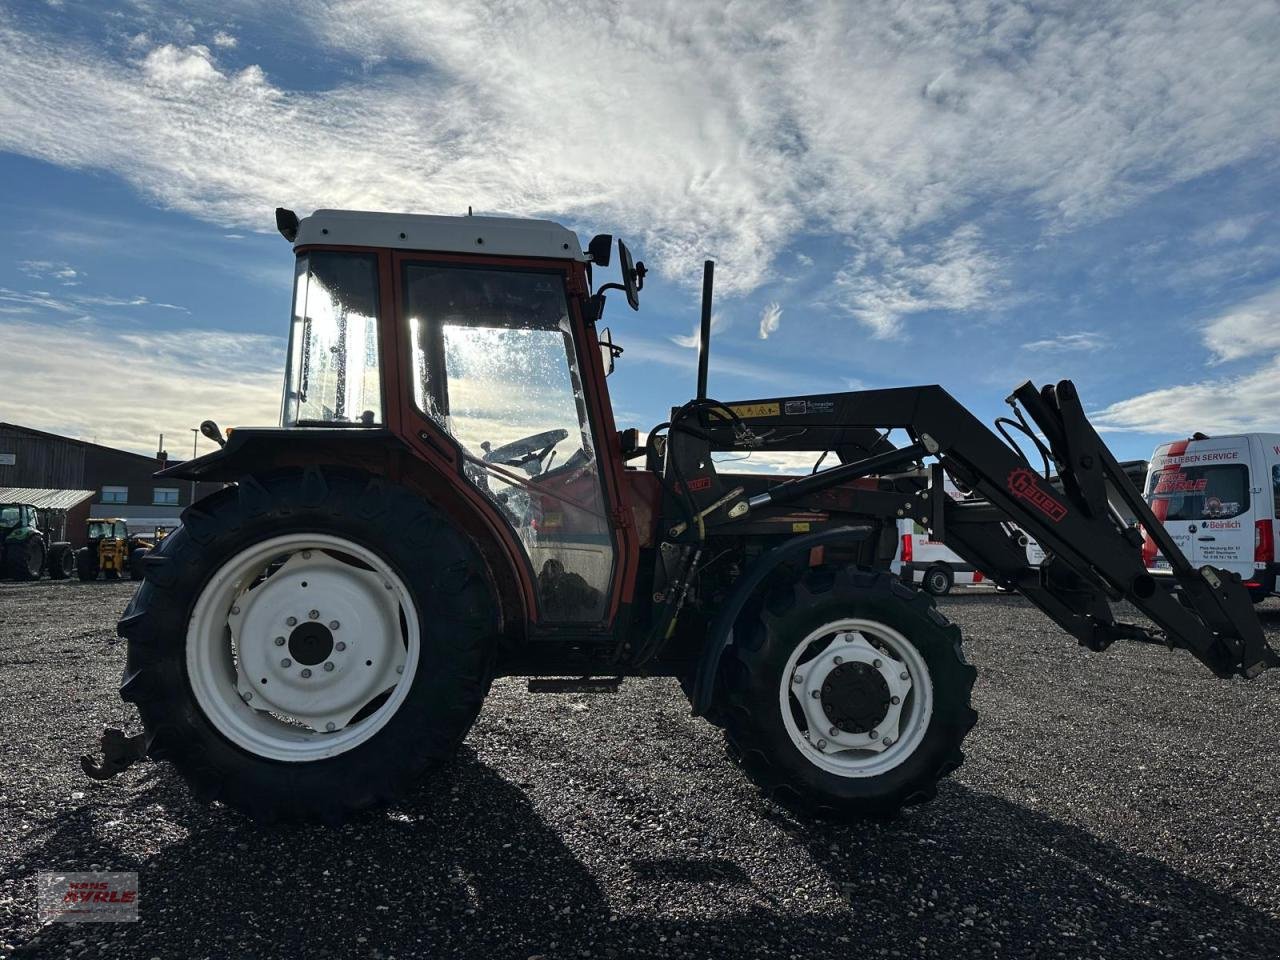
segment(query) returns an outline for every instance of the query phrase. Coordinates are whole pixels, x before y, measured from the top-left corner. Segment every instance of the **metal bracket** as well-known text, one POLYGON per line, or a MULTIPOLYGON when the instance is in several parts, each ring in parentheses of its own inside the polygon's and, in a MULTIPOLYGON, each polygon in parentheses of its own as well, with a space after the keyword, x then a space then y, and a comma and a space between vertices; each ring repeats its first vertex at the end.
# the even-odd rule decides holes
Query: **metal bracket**
POLYGON ((86 775, 96 780, 108 780, 122 772, 130 766, 146 758, 145 733, 127 737, 123 731, 115 728, 106 728, 101 736, 100 748, 103 758, 101 764, 92 756, 82 756, 80 760, 81 768, 86 775))

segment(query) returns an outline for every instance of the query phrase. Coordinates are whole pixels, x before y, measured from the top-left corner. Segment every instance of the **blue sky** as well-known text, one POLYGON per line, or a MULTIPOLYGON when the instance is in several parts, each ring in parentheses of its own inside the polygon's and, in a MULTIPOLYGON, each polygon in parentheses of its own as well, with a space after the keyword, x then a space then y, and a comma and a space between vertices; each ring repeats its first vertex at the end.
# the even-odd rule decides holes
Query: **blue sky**
POLYGON ((552 217, 588 236, 602 230, 625 236, 653 271, 638 315, 613 302, 606 321, 627 351, 610 383, 620 421, 646 428, 693 392, 694 350, 680 343, 695 327, 702 257, 715 257, 719 292, 710 388, 722 400, 938 381, 989 421, 1016 382, 1072 377, 1120 457, 1146 457, 1156 441, 1193 432, 1280 428, 1280 57, 1280 22, 1274 3, 795 3, 781 20, 772 3, 433 3, 391 0, 268 4, 32 1, 0 4, 0 333, 0 418, 150 453, 162 431, 174 456, 190 451, 190 428, 208 416, 233 425, 276 419, 292 254, 273 228, 272 209, 331 206, 438 213, 484 212, 552 217))

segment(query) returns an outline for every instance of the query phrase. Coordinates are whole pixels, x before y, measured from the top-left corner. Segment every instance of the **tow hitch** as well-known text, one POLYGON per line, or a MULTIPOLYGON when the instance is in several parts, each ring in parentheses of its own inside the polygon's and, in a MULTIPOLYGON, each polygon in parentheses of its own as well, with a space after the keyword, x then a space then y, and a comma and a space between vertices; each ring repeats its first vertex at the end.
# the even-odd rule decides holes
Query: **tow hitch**
POLYGON ((100 763, 92 756, 82 756, 80 760, 82 770, 88 776, 96 780, 108 780, 122 772, 130 766, 146 758, 145 733, 127 737, 123 731, 115 728, 105 728, 100 741, 100 750, 103 759, 100 763))

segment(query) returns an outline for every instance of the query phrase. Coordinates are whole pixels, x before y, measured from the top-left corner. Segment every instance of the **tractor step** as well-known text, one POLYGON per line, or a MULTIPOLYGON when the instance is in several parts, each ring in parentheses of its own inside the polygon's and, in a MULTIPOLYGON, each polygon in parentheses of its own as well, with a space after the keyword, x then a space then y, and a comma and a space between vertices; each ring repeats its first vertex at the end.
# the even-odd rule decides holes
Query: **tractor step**
POLYGON ((617 693, 624 677, 611 677, 551 678, 543 677, 528 679, 528 691, 532 693, 617 693))

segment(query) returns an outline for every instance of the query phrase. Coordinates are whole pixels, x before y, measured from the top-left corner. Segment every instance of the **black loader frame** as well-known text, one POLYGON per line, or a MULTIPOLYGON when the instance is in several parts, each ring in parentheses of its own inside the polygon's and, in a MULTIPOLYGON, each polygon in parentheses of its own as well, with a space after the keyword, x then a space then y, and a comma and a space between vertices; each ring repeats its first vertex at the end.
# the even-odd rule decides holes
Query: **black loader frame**
MULTIPOLYGON (((669 429, 668 488, 685 492, 686 507, 710 538, 762 511, 801 504, 820 511, 818 495, 862 478, 878 477, 875 489, 853 489, 849 512, 882 519, 911 518, 1000 586, 1018 591, 1091 650, 1102 651, 1119 639, 1153 639, 1191 652, 1217 675, 1253 677, 1280 661, 1268 645, 1247 593, 1237 576, 1207 565, 1197 569, 1182 554, 1087 419, 1071 381, 1038 389, 1026 381, 1008 399, 1019 419, 1012 422, 1042 454, 1043 470, 1035 470, 1016 444, 1003 442, 938 385, 732 402, 696 401, 692 414, 669 429), (835 451, 844 463, 809 475, 776 483, 754 496, 724 499, 724 483, 714 481, 695 493, 684 477, 713 470, 712 451, 746 450, 835 451), (1172 566, 1166 577, 1148 571, 1141 556, 1143 528, 1172 566), (1156 629, 1116 620, 1112 603, 1128 601, 1153 621, 1156 629), (1127 525, 1107 498, 1108 480, 1142 527, 1127 525), (1043 547, 1047 558, 1038 568, 1028 565, 1024 538, 1014 524, 1043 547), (971 496, 958 502, 944 491, 943 472, 971 496), (892 428, 904 429, 913 442, 898 449, 885 439, 892 428), (1045 438, 1041 442, 1021 413, 1025 410, 1045 438)), ((720 616, 721 630, 704 648, 694 698, 695 712, 705 712, 711 701, 718 659, 731 640, 731 617, 720 616)), ((692 528, 680 532, 688 539, 698 536, 692 528)))

